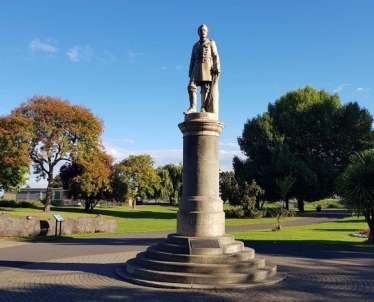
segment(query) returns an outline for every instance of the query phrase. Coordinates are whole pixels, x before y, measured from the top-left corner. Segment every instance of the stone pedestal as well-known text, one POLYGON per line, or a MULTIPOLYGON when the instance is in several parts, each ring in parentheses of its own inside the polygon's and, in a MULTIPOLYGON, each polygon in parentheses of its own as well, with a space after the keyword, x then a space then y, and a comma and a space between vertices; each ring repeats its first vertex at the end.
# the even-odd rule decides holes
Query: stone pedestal
POLYGON ((287 275, 278 273, 276 265, 265 261, 264 257, 257 257, 254 250, 244 246, 243 242, 236 241, 232 235, 225 234, 225 215, 223 209, 223 202, 219 196, 219 137, 224 125, 218 121, 217 116, 211 113, 193 113, 185 116, 185 121, 178 125, 183 135, 183 195, 179 203, 179 210, 177 216, 177 233, 168 235, 167 239, 161 241, 126 262, 126 267, 117 269, 117 275, 130 282, 153 287, 210 289, 225 288, 247 288, 260 285, 269 285, 283 280, 287 275))
POLYGON ((185 116, 185 121, 178 125, 183 135, 183 195, 179 204, 179 211, 177 217, 177 234, 182 236, 203 237, 208 237, 221 236, 225 234, 225 216, 223 210, 223 203, 219 195, 219 135, 225 125, 217 121, 217 115, 210 113, 193 113, 185 116))

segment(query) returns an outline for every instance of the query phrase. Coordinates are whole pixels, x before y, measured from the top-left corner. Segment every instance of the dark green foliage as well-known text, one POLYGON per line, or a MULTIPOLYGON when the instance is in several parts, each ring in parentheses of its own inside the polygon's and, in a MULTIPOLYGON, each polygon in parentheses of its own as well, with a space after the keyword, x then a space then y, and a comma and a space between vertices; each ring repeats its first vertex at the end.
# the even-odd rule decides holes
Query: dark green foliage
POLYGON ((264 210, 263 211, 263 217, 277 217, 277 215, 280 215, 280 217, 284 217, 285 218, 290 217, 294 217, 295 215, 295 210, 291 209, 292 210, 288 210, 284 208, 280 208, 268 208, 264 210))
POLYGON ((39 201, 27 201, 23 200, 18 201, 12 200, 0 200, 0 207, 20 208, 37 208, 43 206, 43 204, 39 201))
POLYGON ((233 206, 241 204, 240 203, 239 190, 239 185, 235 178, 235 173, 231 171, 227 172, 224 171, 219 173, 219 182, 221 198, 225 204, 227 201, 229 204, 233 206))
POLYGON ((169 198, 170 204, 175 205, 179 200, 179 199, 182 195, 183 185, 183 181, 182 177, 183 173, 183 166, 181 163, 178 165, 172 164, 168 164, 163 167, 162 168, 168 171, 172 186, 172 190, 170 196, 169 194, 169 198))
POLYGON ((229 209, 224 210, 226 218, 243 218, 245 215, 243 208, 239 206, 234 206, 229 209))
POLYGON ((374 242, 374 150, 365 150, 367 151, 358 152, 353 154, 350 159, 350 164, 339 179, 339 191, 342 197, 342 202, 347 208, 355 211, 359 214, 363 214, 370 230, 369 242, 374 242))
POLYGON ((333 195, 336 191, 336 184, 337 178, 348 164, 350 154, 356 151, 374 147, 374 133, 372 129, 373 118, 367 110, 359 107, 358 103, 351 103, 341 106, 338 94, 331 95, 323 90, 318 91, 309 86, 304 88, 289 92, 274 103, 268 105, 268 112, 246 121, 242 135, 238 140, 239 146, 247 158, 242 160, 235 156, 233 163, 236 179, 240 182, 254 179, 265 191, 265 199, 269 201, 286 200, 291 197, 297 197, 299 210, 303 211, 304 200, 309 201, 321 199, 333 195), (285 181, 286 177, 291 177, 291 184, 283 197, 281 190, 277 190, 277 180, 285 181))
POLYGON ((225 211, 227 216, 227 217, 231 217, 242 218, 242 217, 255 218, 261 217, 261 213, 256 207, 256 201, 257 197, 263 195, 264 191, 258 186, 253 179, 250 185, 245 181, 240 187, 238 184, 238 189, 236 195, 234 199, 237 204, 230 204, 234 206, 230 209, 225 211))

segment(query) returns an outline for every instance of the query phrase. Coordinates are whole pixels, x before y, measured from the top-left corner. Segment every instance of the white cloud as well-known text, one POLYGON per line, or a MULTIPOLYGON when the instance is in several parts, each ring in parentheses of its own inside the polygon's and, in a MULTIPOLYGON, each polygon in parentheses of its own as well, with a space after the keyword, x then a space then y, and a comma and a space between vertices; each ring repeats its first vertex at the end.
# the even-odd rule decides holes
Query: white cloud
POLYGON ((118 142, 127 143, 131 143, 131 144, 135 143, 135 141, 131 139, 108 139, 105 141, 114 142, 118 142))
POLYGON ((97 57, 97 60, 104 64, 107 64, 113 62, 117 60, 117 57, 111 53, 107 51, 104 51, 102 55, 99 56, 101 57, 97 57))
POLYGON ((94 51, 95 50, 88 45, 77 45, 66 52, 68 53, 66 53, 70 60, 74 62, 83 61, 89 61, 92 59, 94 51))
POLYGON ((134 52, 130 50, 128 50, 128 55, 131 57, 140 57, 144 55, 144 53, 142 52, 134 52))
POLYGON ((184 69, 184 66, 182 65, 176 65, 175 68, 175 70, 180 70, 184 69))
POLYGON ((358 86, 357 91, 368 91, 371 89, 369 88, 365 88, 359 87, 358 86))
POLYGON ((142 58, 142 59, 146 58, 150 58, 151 56, 151 54, 142 52, 135 52, 131 50, 128 50, 127 52, 129 60, 128 64, 136 64, 138 63, 138 59, 142 58))
POLYGON ((338 86, 337 87, 337 88, 332 91, 335 93, 339 92, 341 91, 347 87, 348 86, 350 86, 350 84, 343 84, 338 86))
POLYGON ((40 41, 39 39, 33 39, 29 44, 28 48, 32 51, 42 51, 56 53, 58 52, 58 49, 50 44, 41 42, 40 41))

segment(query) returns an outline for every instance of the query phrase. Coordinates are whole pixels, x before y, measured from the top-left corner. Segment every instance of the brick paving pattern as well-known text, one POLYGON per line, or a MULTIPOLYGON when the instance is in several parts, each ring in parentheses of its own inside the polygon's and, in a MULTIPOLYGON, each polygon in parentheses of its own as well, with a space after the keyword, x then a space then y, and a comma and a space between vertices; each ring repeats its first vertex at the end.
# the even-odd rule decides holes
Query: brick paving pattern
POLYGON ((121 301, 190 301, 342 301, 374 301, 374 281, 373 258, 314 259, 290 256, 265 256, 271 261, 278 264, 279 271, 287 272, 288 276, 286 280, 275 285, 244 290, 179 290, 155 289, 133 285, 120 280, 115 274, 115 269, 123 265, 126 260, 135 256, 137 252, 122 252, 96 255, 81 256, 31 264, 15 269, 6 270, 1 274, 0 289, 0 301, 121 301))
MULTIPOLYGON (((349 301, 374 301, 374 249, 364 249, 344 248, 307 244, 294 244, 265 242, 244 242, 248 246, 254 248, 257 254, 278 265, 278 271, 288 273, 285 281, 273 285, 242 290, 193 290, 159 289, 138 286, 127 283, 116 276, 115 270, 123 266, 127 259, 133 258, 140 251, 144 251, 146 247, 157 242, 157 238, 165 238, 168 232, 158 233, 117 235, 89 238, 67 239, 53 242, 24 244, 8 241, 0 241, 0 301, 25 301, 29 302, 38 301, 150 301, 154 302, 174 301, 179 302, 220 301, 224 302, 233 301, 301 301, 310 302, 321 301, 325 302, 334 301, 344 302, 349 301)), ((317 223, 341 219, 343 216, 336 211, 307 220, 294 222, 293 224, 317 223)), ((228 231, 243 229, 268 228, 264 226, 227 227, 228 231)))

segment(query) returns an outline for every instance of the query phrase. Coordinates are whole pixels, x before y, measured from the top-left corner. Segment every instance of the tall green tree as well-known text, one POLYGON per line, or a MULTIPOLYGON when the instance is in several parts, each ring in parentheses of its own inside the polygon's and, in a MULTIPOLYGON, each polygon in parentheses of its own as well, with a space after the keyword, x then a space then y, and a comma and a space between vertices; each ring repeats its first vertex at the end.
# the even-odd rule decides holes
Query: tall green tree
POLYGON ((155 198, 158 199, 164 200, 169 199, 173 192, 173 186, 169 173, 169 171, 161 167, 160 167, 156 169, 156 172, 160 179, 160 183, 156 184, 155 191, 155 198))
POLYGON ((163 167, 162 168, 168 171, 172 186, 172 191, 169 197, 170 204, 175 204, 179 199, 182 194, 183 178, 182 179, 183 173, 183 166, 181 163, 178 165, 172 164, 168 164, 163 167))
POLYGON ((255 179, 258 184, 265 190, 265 198, 270 201, 279 200, 280 196, 276 183, 276 179, 283 179, 289 175, 296 179, 288 194, 298 198, 299 211, 304 211, 304 200, 309 201, 330 196, 336 191, 336 184, 337 178, 348 164, 350 153, 374 147, 374 133, 372 127, 373 119, 370 113, 356 103, 341 105, 338 94, 329 94, 323 90, 318 91, 309 86, 304 88, 291 91, 268 105, 268 111, 247 121, 241 136, 238 140, 239 146, 246 157, 243 161, 237 157, 232 161, 237 178, 247 180, 255 179))
POLYGON ((368 241, 374 243, 374 154, 373 150, 365 150, 367 151, 357 152, 350 156, 350 163, 339 179, 339 191, 343 199, 343 202, 347 208, 355 210, 358 213, 363 214, 370 230, 368 241))
POLYGON ((36 95, 13 110, 8 118, 12 120, 23 120, 22 135, 29 145, 27 153, 28 157, 32 160, 35 174, 37 175, 37 179, 46 178, 48 182, 47 193, 44 211, 49 212, 51 203, 54 168, 62 161, 71 161, 78 158, 84 154, 100 148, 100 136, 103 130, 103 125, 102 121, 91 113, 89 109, 76 105, 71 105, 69 101, 56 97, 36 95))
POLYGON ((151 156, 147 154, 142 155, 131 155, 114 166, 113 185, 113 193, 116 199, 131 200, 137 195, 144 199, 153 197, 155 193, 155 189, 160 185, 160 178, 153 167, 154 162, 151 156))

